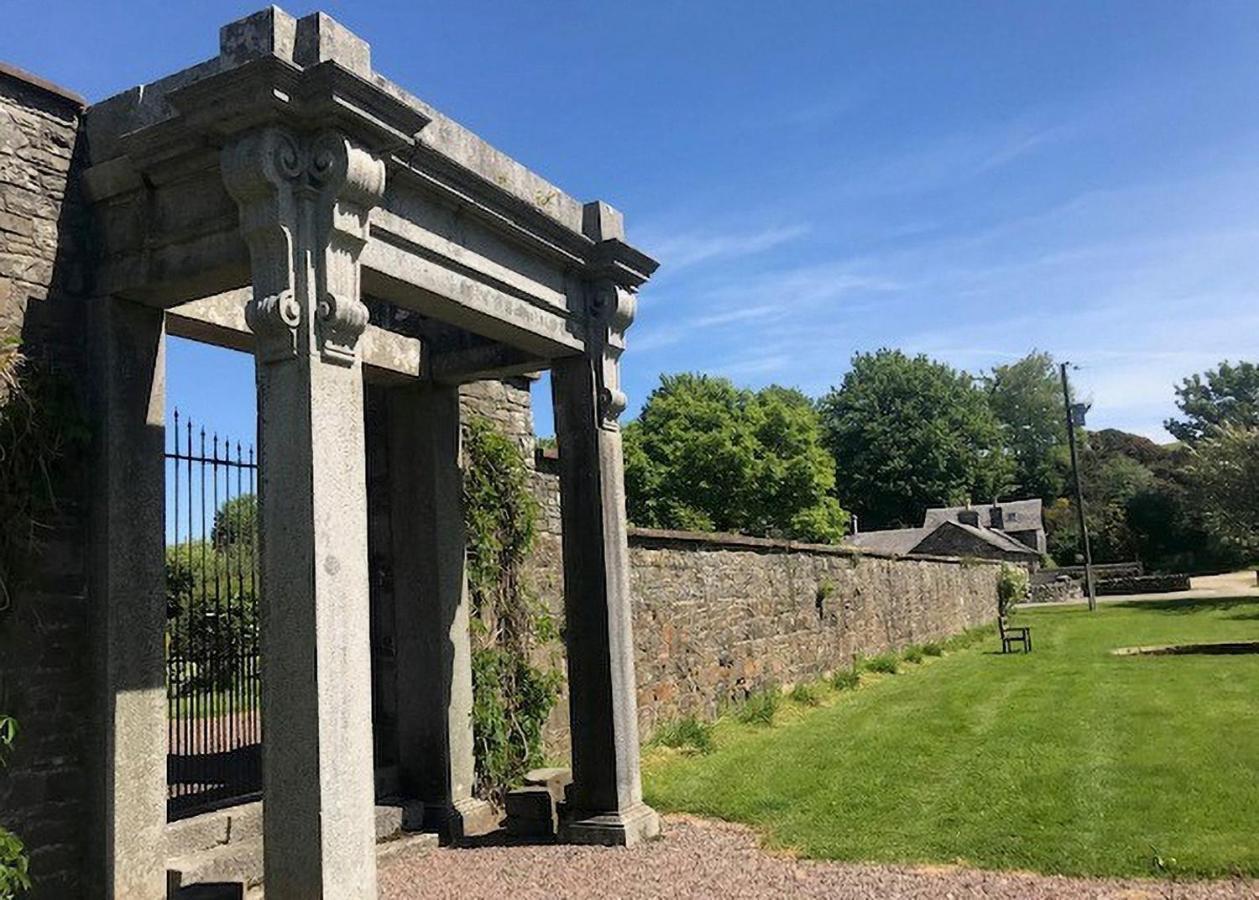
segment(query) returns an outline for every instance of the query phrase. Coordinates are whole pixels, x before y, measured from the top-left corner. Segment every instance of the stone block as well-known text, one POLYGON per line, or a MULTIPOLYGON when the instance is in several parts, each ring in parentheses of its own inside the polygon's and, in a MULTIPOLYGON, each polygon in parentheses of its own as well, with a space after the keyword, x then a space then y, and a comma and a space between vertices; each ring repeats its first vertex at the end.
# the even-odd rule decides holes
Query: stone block
POLYGON ((320 11, 304 17, 297 22, 293 61, 306 68, 327 61, 332 61, 362 78, 371 77, 371 57, 369 44, 326 14, 320 11))
POLYGON ((513 836, 546 837, 554 837, 558 828, 557 805, 549 787, 544 786, 528 786, 511 790, 506 797, 506 831, 513 836))
POLYGON ((275 6, 271 7, 220 27, 220 64, 222 68, 232 68, 259 57, 273 55, 289 60, 293 60, 297 21, 294 17, 275 6))
POLYGON ((546 787, 557 804, 563 802, 566 788, 572 781, 572 774, 570 769, 558 767, 532 769, 523 777, 524 785, 528 787, 546 787))

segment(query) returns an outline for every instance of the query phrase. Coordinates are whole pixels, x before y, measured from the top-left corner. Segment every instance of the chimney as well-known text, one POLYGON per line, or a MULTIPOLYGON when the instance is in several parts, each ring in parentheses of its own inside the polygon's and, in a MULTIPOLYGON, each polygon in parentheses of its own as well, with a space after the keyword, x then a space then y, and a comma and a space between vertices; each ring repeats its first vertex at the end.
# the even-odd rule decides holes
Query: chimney
POLYGON ((851 534, 856 536, 859 532, 859 521, 857 513, 851 513, 851 534))
POLYGON ((958 512, 957 519, 960 523, 974 527, 979 527, 979 511, 974 509, 967 508, 958 512))
POLYGON ((998 504, 994 502, 990 510, 990 527, 995 530, 1004 530, 1004 513, 1002 507, 998 504))

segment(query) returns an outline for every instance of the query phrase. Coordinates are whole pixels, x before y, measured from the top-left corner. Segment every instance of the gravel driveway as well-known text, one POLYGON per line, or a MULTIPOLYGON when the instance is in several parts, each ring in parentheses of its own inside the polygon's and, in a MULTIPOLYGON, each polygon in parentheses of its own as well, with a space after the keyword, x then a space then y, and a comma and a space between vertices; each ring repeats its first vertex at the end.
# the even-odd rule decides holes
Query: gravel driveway
POLYGON ((998 898, 1029 900, 1036 898, 1176 898, 1259 898, 1259 882, 1199 882, 1179 885, 1150 881, 1094 880, 946 868, 917 868, 799 861, 759 849, 754 834, 745 827, 685 817, 667 817, 664 839, 630 850, 563 846, 490 846, 462 849, 442 849, 396 856, 381 862, 379 877, 381 900, 440 897, 521 900, 529 898, 735 898, 998 898))

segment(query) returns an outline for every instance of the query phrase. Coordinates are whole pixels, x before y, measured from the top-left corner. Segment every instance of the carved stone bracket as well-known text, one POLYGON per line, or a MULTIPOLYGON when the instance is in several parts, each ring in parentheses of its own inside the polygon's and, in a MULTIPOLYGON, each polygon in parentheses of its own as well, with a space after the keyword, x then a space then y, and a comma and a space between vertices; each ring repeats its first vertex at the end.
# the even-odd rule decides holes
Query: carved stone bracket
POLYGON ((621 389, 620 372, 620 358, 625 348, 625 332, 633 320, 636 310, 636 296, 633 291, 610 280, 602 280, 594 284, 590 307, 593 334, 589 346, 590 351, 596 355, 598 388, 599 426, 613 431, 619 428, 618 419, 627 406, 627 397, 621 389))
POLYGON ((221 163, 224 183, 239 207, 241 232, 250 250, 254 291, 246 310, 247 321, 257 338, 257 355, 262 362, 278 362, 317 349, 326 361, 349 365, 355 361, 357 341, 366 327, 369 313, 360 299, 359 257, 368 239, 368 215, 384 193, 385 163, 353 143, 349 138, 333 130, 303 136, 276 125, 245 133, 223 149, 221 163))

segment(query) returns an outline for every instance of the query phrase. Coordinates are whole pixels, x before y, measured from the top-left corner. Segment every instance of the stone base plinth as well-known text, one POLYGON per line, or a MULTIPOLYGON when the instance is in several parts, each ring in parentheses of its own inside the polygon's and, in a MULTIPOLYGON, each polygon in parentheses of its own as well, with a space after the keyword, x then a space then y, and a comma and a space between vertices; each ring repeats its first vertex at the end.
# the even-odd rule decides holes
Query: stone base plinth
POLYGON ((631 846, 659 836, 661 832, 660 816, 646 804, 640 804, 624 811, 611 813, 587 813, 579 811, 568 811, 560 825, 558 840, 562 843, 610 846, 631 846))
POLYGON ((497 829, 501 823, 501 814, 488 802, 474 798, 459 801, 450 807, 425 806, 425 826, 438 832, 447 840, 456 842, 466 837, 484 835, 497 829))

